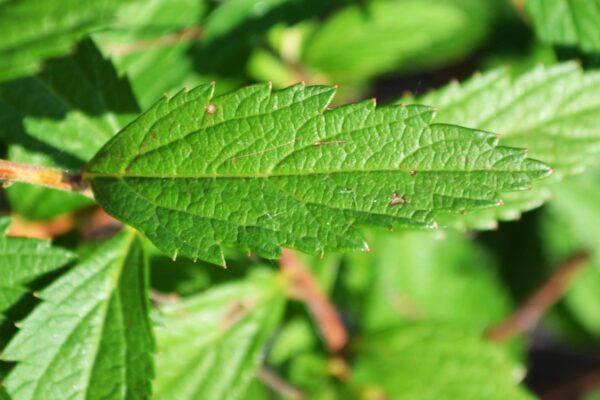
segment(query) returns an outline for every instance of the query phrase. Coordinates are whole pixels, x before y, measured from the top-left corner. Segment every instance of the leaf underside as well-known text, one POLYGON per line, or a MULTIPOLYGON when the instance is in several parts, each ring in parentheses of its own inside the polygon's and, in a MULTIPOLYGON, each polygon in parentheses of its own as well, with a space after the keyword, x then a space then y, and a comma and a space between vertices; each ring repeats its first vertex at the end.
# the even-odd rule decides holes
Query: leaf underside
POLYGON ((159 102, 122 131, 102 149, 87 166, 84 177, 91 185, 97 200, 108 213, 142 231, 162 250, 174 256, 182 255, 224 265, 223 246, 235 246, 267 258, 278 258, 282 246, 318 254, 331 250, 367 250, 367 245, 355 226, 365 224, 394 228, 435 226, 435 212, 456 212, 493 206, 499 202, 498 192, 523 189, 551 171, 545 164, 526 158, 524 150, 497 146, 497 137, 491 133, 442 124, 432 124, 434 109, 422 106, 395 106, 377 107, 372 100, 328 110, 335 91, 333 87, 297 85, 274 92, 268 84, 261 84, 213 98, 214 85, 204 85, 159 102))

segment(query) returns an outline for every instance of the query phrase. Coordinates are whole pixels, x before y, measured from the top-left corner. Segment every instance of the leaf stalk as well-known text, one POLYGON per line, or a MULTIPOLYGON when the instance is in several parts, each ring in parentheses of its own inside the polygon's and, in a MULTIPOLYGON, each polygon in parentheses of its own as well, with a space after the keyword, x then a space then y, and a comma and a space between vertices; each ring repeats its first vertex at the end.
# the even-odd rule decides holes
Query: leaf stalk
POLYGON ((53 168, 14 162, 0 159, 0 179, 5 185, 17 182, 26 183, 63 191, 79 193, 90 198, 94 198, 91 190, 80 173, 75 174, 62 170, 53 168))

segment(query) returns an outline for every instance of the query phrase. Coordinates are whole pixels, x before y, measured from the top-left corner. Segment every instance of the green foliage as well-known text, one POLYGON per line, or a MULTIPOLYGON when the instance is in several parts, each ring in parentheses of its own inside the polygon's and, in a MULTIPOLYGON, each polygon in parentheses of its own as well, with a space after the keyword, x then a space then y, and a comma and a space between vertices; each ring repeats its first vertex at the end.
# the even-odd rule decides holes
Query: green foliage
POLYGON ((481 75, 477 75, 463 84, 453 83, 445 88, 418 98, 421 103, 436 105, 441 111, 435 116, 439 122, 458 124, 499 133, 502 144, 509 146, 526 147, 531 157, 543 160, 555 168, 559 176, 582 171, 586 167, 596 162, 600 149, 600 129, 595 129, 599 122, 600 97, 597 93, 600 85, 600 74, 593 72, 584 73, 574 62, 548 68, 539 67, 517 77, 512 77, 508 69, 500 69, 481 75))
POLYGON ((238 399, 242 397, 258 370, 265 344, 280 321, 284 304, 283 287, 275 276, 260 274, 239 282, 229 283, 193 297, 161 307, 162 326, 157 329, 157 374, 155 384, 156 397, 163 399, 183 400, 190 399, 238 399))
MULTIPOLYGON (((78 170, 94 155, 96 151, 135 115, 139 110, 126 78, 118 77, 111 63, 102 58, 93 42, 88 40, 81 43, 73 55, 47 61, 42 71, 35 76, 0 84, 0 137, 10 138, 9 157, 14 161, 78 170)), ((8 190, 7 194, 13 208, 26 217, 37 219, 49 218, 90 204, 89 200, 75 194, 58 192, 38 187, 16 185, 8 190)))
POLYGON ((355 278, 355 292, 365 294, 365 308, 359 310, 363 327, 370 330, 386 328, 399 322, 425 321, 466 326, 476 331, 482 331, 505 316, 510 308, 510 302, 496 278, 492 262, 483 250, 461 235, 450 232, 448 237, 440 237, 439 233, 425 232, 408 232, 397 235, 380 235, 372 239, 375 246, 371 253, 347 255, 349 266, 353 271, 358 271, 361 266, 368 265, 367 278, 355 278))
POLYGON ((563 46, 576 46, 587 52, 600 52, 600 0, 555 0, 551 1, 541 0, 527 0, 525 4, 528 12, 532 19, 537 34, 542 41, 563 46))
POLYGON ((600 249, 597 244, 597 239, 600 234, 600 210, 598 206, 600 199, 600 172, 597 168, 582 176, 553 186, 553 202, 550 203, 541 227, 545 250, 552 263, 557 265, 572 254, 582 251, 590 252, 590 260, 582 273, 562 300, 561 307, 553 316, 556 323, 560 323, 564 332, 580 340, 589 340, 600 333, 600 308, 595 299, 600 288, 600 249))
MULTIPOLYGON (((4 320, 4 313, 17 303, 23 296, 29 292, 25 285, 44 275, 57 270, 73 260, 74 256, 71 252, 60 248, 51 246, 49 242, 22 238, 6 237, 4 231, 0 237, 0 265, 1 263, 0 284, 1 293, 0 300, 0 323, 4 320)), ((0 220, 2 230, 6 230, 9 220, 4 218, 0 220)))
POLYGON ((116 10, 123 2, 122 0, 101 0, 93 1, 63 0, 59 1, 55 0, 42 1, 34 0, 6 0, 0 7, 0 36, 2 40, 0 44, 0 81, 35 73, 44 59, 68 53, 70 47, 89 33, 104 26, 111 21, 116 10))
POLYGON ((203 79, 194 72, 194 63, 192 58, 188 56, 192 40, 195 40, 197 35, 194 31, 189 32, 186 40, 186 30, 190 30, 201 20, 206 8, 205 2, 196 0, 152 0, 133 3, 122 8, 118 15, 118 20, 113 29, 96 33, 94 37, 104 51, 111 56, 119 72, 127 75, 131 83, 137 99, 143 109, 150 107, 164 92, 186 85, 196 84, 203 79), (147 44, 162 38, 168 38, 161 45, 155 47, 147 44))
POLYGON ((150 353, 153 341, 148 313, 146 265, 139 241, 132 232, 124 232, 105 243, 59 279, 38 294, 42 302, 20 325, 21 329, 8 345, 2 354, 2 360, 19 362, 6 379, 4 384, 9 395, 16 399, 53 399, 64 398, 115 399, 148 398, 152 373, 150 353))
POLYGON ((424 0, 391 1, 387 0, 362 3, 345 8, 329 19, 314 32, 306 41, 302 59, 307 65, 319 72, 327 75, 335 82, 353 82, 357 80, 370 79, 380 74, 399 70, 412 71, 428 68, 457 59, 475 48, 483 41, 489 27, 493 6, 492 1, 482 0, 450 0, 446 1, 424 0))
MULTIPOLYGON (((503 68, 475 76, 464 84, 452 83, 446 87, 420 97, 418 101, 440 107, 440 112, 435 116, 438 121, 492 131, 500 133, 500 145, 526 147, 530 157, 543 160, 556 169, 555 180, 581 171, 597 162, 600 151, 600 131, 597 127, 600 122, 600 97, 597 93, 600 86, 600 75, 595 72, 584 72, 573 62, 548 68, 538 67, 514 78, 508 69, 503 68)), ((443 219, 444 223, 481 228, 494 226, 497 219, 505 220, 518 218, 522 212, 539 206, 549 197, 548 189, 536 186, 533 191, 507 194, 503 197, 504 206, 497 209, 482 211, 458 220, 454 217, 443 219)))
POLYGON ((167 253, 197 258, 224 265, 222 245, 235 246, 267 258, 278 257, 280 245, 318 254, 328 250, 360 250, 368 247, 353 225, 366 224, 394 227, 431 225, 436 211, 454 212, 493 206, 498 202, 498 192, 522 189, 550 172, 544 164, 526 158, 522 150, 496 146, 496 136, 484 132, 431 123, 434 111, 427 107, 376 107, 371 100, 326 111, 336 89, 324 86, 307 87, 299 85, 275 92, 267 85, 258 85, 213 98, 213 85, 205 85, 158 103, 108 143, 87 166, 85 176, 91 185, 97 200, 110 214, 140 229, 161 249, 167 253))
POLYGON ((523 374, 523 368, 516 365, 501 351, 467 330, 459 329, 441 324, 418 324, 389 330, 371 334, 360 341, 360 356, 356 363, 352 380, 352 385, 363 394, 363 398, 388 398, 398 400, 419 398, 424 400, 445 398, 458 399, 531 399, 533 398, 517 385, 523 374), (490 379, 490 374, 494 375, 495 379, 490 379), (398 375, 407 379, 397 379, 398 375))
POLYGON ((134 0, 0 0, 0 177, 1 181, 0 218, 0 400, 126 399, 353 400, 398 399, 525 399, 567 390, 582 377, 548 377, 548 367, 582 359, 595 369, 600 335, 599 159, 600 147, 600 63, 600 4, 595 0, 365 0, 134 0), (534 294, 557 305, 533 304, 540 310, 517 309, 524 298, 534 294), (532 336, 509 316, 517 314, 538 326, 532 336), (403 96, 402 105, 377 105, 374 96, 382 103, 403 96), (590 255, 583 263, 565 263, 583 252, 590 255), (575 277, 569 289, 560 286, 569 272, 575 277), (64 192, 17 182, 32 182, 71 191, 64 192))

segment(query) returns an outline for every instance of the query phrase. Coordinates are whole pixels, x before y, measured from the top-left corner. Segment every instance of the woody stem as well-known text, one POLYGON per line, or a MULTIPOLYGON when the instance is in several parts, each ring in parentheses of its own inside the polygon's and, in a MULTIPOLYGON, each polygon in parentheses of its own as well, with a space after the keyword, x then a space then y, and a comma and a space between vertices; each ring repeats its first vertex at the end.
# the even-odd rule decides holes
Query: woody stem
POLYGON ((7 183, 20 182, 36 185, 64 191, 79 193, 91 198, 93 197, 88 186, 82 179, 81 174, 75 174, 62 170, 54 168, 19 163, 0 159, 0 181, 7 183))

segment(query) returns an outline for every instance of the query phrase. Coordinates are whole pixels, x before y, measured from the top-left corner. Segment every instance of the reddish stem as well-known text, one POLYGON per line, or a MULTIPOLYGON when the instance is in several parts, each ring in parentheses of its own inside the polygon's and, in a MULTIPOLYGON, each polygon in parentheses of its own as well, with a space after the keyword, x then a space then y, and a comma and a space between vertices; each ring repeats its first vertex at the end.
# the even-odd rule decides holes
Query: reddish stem
POLYGON ((296 255, 291 250, 283 249, 282 256, 280 260, 280 266, 283 273, 291 278, 294 289, 298 292, 301 299, 305 302, 317 325, 323 337, 328 349, 334 352, 340 351, 346 344, 348 340, 348 336, 344 326, 340 319, 334 306, 318 286, 309 269, 304 266, 296 255))
POLYGON ((495 326, 489 329, 486 334, 487 338, 493 341, 500 342, 507 340, 517 335, 530 330, 535 327, 542 315, 561 298, 574 280, 583 269, 586 263, 589 259, 589 255, 584 252, 579 252, 570 257, 556 269, 552 275, 523 305, 507 318, 495 326))

